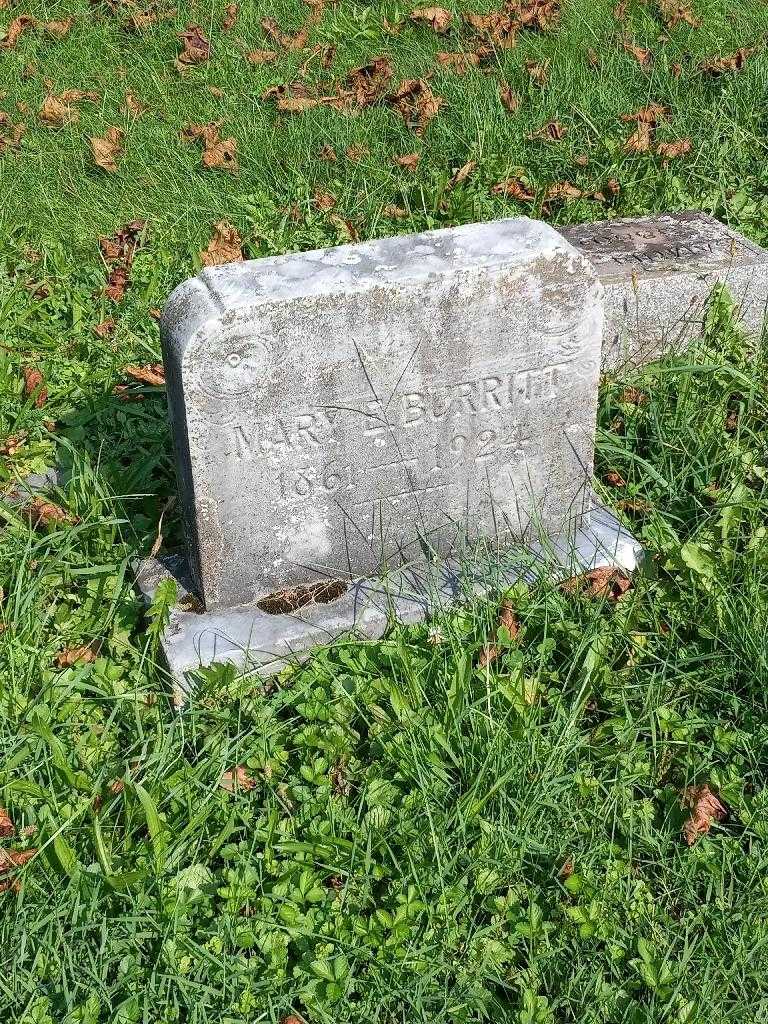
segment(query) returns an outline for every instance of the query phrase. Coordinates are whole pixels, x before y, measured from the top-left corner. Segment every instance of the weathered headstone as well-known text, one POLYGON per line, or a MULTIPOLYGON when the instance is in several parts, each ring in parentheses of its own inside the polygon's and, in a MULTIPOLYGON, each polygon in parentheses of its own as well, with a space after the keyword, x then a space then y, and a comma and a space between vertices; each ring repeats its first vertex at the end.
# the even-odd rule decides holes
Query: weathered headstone
POLYGON ((412 622, 462 594, 513 581, 526 571, 514 540, 526 539, 526 557, 540 557, 542 539, 559 564, 578 569, 604 563, 635 567, 640 548, 609 514, 595 506, 590 484, 603 328, 603 291, 592 265, 551 227, 525 218, 438 231, 209 269, 177 288, 167 303, 162 322, 164 357, 189 558, 145 562, 138 583, 148 596, 168 571, 180 582, 182 600, 171 616, 163 647, 178 683, 187 670, 221 660, 272 671, 287 658, 351 628, 371 637, 380 634, 392 616, 412 622))
POLYGON ((683 349, 700 334, 711 294, 716 284, 725 284, 735 303, 737 319, 748 333, 760 333, 768 306, 768 252, 704 213, 691 211, 643 218, 611 220, 562 228, 561 233, 592 263, 605 289, 605 332, 602 364, 607 368, 643 364, 668 351, 683 349))
POLYGON ((602 291, 590 264, 549 226, 521 218, 211 268, 176 289, 163 315, 164 356, 193 581, 207 609, 247 604, 280 589, 330 578, 355 578, 411 561, 424 547, 445 555, 467 539, 521 536, 532 525, 553 533, 584 510, 591 470, 602 329, 602 291))

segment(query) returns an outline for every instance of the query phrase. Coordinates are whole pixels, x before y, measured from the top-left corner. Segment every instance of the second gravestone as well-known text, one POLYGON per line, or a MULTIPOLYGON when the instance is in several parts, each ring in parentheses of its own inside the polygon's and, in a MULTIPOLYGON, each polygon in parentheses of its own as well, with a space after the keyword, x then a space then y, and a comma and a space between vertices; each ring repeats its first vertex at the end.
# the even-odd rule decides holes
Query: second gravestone
MULTIPOLYGON (((563 562, 576 547, 583 564, 622 562, 632 568, 637 546, 617 525, 592 512, 590 487, 603 327, 603 289, 589 261, 550 226, 523 218, 443 230, 208 269, 175 290, 165 309, 162 327, 165 366, 189 556, 189 588, 205 606, 204 614, 176 609, 163 644, 178 681, 186 670, 218 660, 275 668, 290 655, 352 628, 367 635, 380 634, 392 613, 410 622, 430 612, 425 568, 439 555, 437 591, 448 601, 458 596, 462 561, 445 561, 479 539, 497 551, 516 540, 561 536, 563 562)), ((139 582, 148 594, 161 576, 159 564, 149 561, 139 582)))

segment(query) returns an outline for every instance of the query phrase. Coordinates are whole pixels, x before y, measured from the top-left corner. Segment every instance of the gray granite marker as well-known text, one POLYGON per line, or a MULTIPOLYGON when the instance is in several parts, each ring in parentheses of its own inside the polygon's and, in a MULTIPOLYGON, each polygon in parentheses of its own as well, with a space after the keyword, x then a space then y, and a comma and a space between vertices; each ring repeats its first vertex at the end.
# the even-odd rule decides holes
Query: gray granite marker
POLYGON ((605 289, 605 335, 603 347, 603 366, 610 369, 647 363, 665 352, 681 350, 700 335, 711 292, 717 283, 724 283, 736 304, 737 320, 748 333, 760 334, 768 305, 768 252, 704 213, 693 211, 645 218, 612 220, 561 228, 561 232, 594 266, 605 289))
POLYGON ((603 321, 602 288, 589 262, 548 225, 520 218, 210 268, 178 287, 166 304, 162 324, 163 348, 193 587, 208 610, 248 605, 273 592, 330 578, 352 580, 394 568, 427 550, 444 554, 478 537, 498 541, 541 529, 554 534, 587 509, 603 321))

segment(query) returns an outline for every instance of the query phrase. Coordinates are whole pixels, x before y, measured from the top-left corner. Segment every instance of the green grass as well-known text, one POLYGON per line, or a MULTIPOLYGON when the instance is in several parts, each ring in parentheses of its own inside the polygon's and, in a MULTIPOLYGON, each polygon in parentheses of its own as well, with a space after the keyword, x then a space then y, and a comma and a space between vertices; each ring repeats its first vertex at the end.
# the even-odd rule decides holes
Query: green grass
MULTIPOLYGON (((104 101, 82 105, 78 124, 54 131, 29 116, 21 150, 1 157, 0 323, 0 432, 2 485, 56 463, 65 470, 57 500, 74 520, 34 530, 20 507, 0 504, 0 800, 16 826, 3 851, 39 850, 0 899, 0 1012, 10 1022, 277 1022, 293 1011, 313 1024, 508 1021, 518 1024, 762 1023, 768 1015, 768 531, 768 352, 734 333, 723 300, 715 301, 705 342, 694 353, 605 381, 601 394, 598 479, 617 472, 626 483, 604 493, 624 506, 649 558, 630 590, 617 604, 567 593, 545 582, 510 594, 523 629, 516 641, 497 631, 498 594, 422 628, 393 630, 380 644, 341 643, 267 685, 242 685, 226 670, 214 670, 192 706, 180 717, 171 710, 156 647, 162 607, 147 621, 133 588, 130 558, 149 552, 173 484, 164 395, 147 386, 143 401, 124 402, 113 392, 125 365, 159 359, 158 331, 150 312, 194 266, 216 220, 230 218, 254 256, 346 240, 311 200, 315 188, 327 188, 364 237, 529 211, 489 194, 494 182, 523 172, 541 200, 549 184, 566 178, 591 189, 614 177, 622 186, 609 211, 619 215, 695 205, 710 210, 760 241, 766 238, 766 56, 761 49, 738 74, 710 82, 695 70, 702 59, 760 41, 768 22, 764 4, 696 3, 702 27, 677 26, 662 45, 653 5, 633 4, 622 27, 605 4, 569 5, 556 32, 522 33, 517 47, 462 78, 434 68, 434 51, 463 46, 414 25, 387 37, 380 22, 408 14, 394 5, 330 5, 310 43, 337 43, 332 79, 386 51, 402 78, 435 71, 430 84, 447 101, 421 141, 384 105, 349 117, 329 109, 282 117, 258 97, 269 85, 293 79, 305 55, 284 54, 276 65, 251 69, 239 53, 266 45, 258 21, 265 13, 296 29, 307 14, 301 4, 245 10, 229 35, 218 33, 223 7, 181 6, 178 17, 134 37, 123 32, 107 9, 75 1, 64 8, 25 8, 42 19, 77 14, 71 33, 58 43, 31 31, 1 57, 5 111, 39 107, 47 87, 96 90, 104 101), (673 108, 658 140, 692 139, 692 155, 670 164, 621 152, 631 128, 618 119, 654 99, 673 108), (149 221, 123 302, 107 301, 98 237, 139 216, 149 221), (183 124, 216 120, 238 141, 239 174, 202 171, 199 150, 178 140, 183 124), (706 782, 728 806, 728 817, 689 849, 681 837, 683 790, 706 782), (173 66, 179 28, 200 23, 215 45, 212 60, 181 77, 173 66), (126 153, 114 176, 92 168, 86 139, 111 125, 126 129, 126 153), (50 395, 41 408, 23 394, 22 366, 41 369, 50 395), (554 116, 570 129, 560 143, 532 142, 525 136, 554 116), (657 54, 647 73, 621 47, 622 31, 657 54), (97 640, 97 660, 60 668, 56 656, 97 640), (547 89, 526 84, 525 59, 551 60, 547 89), (496 96, 502 78, 524 97, 518 115, 506 114, 496 96), (135 123, 118 113, 127 88, 150 106, 135 123), (240 765, 254 786, 229 793, 220 778, 240 765), (393 167, 391 157, 418 149, 423 157, 415 175, 393 167), (488 669, 477 668, 480 649, 494 639, 504 652, 488 669), (478 166, 464 184, 447 189, 451 173, 472 158, 478 166), (367 144, 371 155, 354 164, 341 155, 348 144, 367 144), (101 340, 92 329, 109 316, 117 321, 113 337, 101 340), (408 217, 392 222, 382 214, 388 203, 405 207, 408 217), (336 164, 316 159, 324 143, 340 153, 336 164), (586 60, 589 46, 602 57, 597 71, 586 60)), ((555 221, 603 217, 608 205, 582 200, 549 211, 555 221)), ((181 540, 173 509, 166 514, 165 549, 181 540)))

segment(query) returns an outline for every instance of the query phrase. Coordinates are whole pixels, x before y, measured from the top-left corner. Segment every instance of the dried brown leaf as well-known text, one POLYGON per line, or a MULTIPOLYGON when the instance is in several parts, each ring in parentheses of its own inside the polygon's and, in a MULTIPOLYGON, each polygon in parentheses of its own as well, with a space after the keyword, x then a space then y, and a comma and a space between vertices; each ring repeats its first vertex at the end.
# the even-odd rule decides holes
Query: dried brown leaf
POLYGON ((501 649, 496 644, 484 644, 479 653, 477 663, 479 668, 484 668, 486 667, 498 658, 501 653, 501 649))
POLYGON ((353 92, 356 105, 362 108, 371 105, 384 97, 388 89, 393 73, 391 62, 388 56, 383 56, 372 59, 368 64, 356 68, 349 72, 344 82, 353 92))
POLYGON ((256 787, 257 781, 244 766, 236 766, 234 769, 224 772, 219 781, 219 786, 227 792, 232 793, 250 791, 256 787))
POLYGON ((195 24, 189 24, 184 31, 178 34, 178 38, 182 41, 183 48, 176 61, 177 68, 183 69, 188 66, 208 61, 211 55, 211 45, 208 39, 204 35, 200 26, 195 24))
POLYGON ((353 144, 346 148, 345 155, 347 159, 353 162, 357 162, 370 155, 370 151, 369 147, 361 144, 353 144))
POLYGON ((34 407, 41 408, 47 400, 48 395, 43 376, 41 372, 35 368, 24 366, 22 370, 24 381, 24 398, 33 400, 34 407))
POLYGON ((436 32, 441 34, 447 32, 450 27, 452 20, 452 13, 444 8, 438 7, 426 7, 413 10, 410 17, 413 22, 426 24, 436 32))
POLYGON ((756 52, 757 46, 742 47, 730 54, 719 58, 713 58, 700 64, 699 67, 702 72, 712 77, 718 77, 727 73, 740 71, 744 66, 749 56, 756 52))
POLYGON ((500 195, 509 197, 521 202, 533 202, 535 197, 525 182, 518 177, 512 177, 496 184, 490 190, 492 195, 500 195))
POLYGON ((624 143, 624 151, 628 153, 644 153, 649 151, 651 143, 651 133, 652 127, 648 122, 639 121, 635 131, 624 143))
POLYGON ((60 39, 66 36, 71 29, 75 21, 74 17, 71 16, 64 19, 45 22, 40 25, 46 33, 56 39, 60 39))
POLYGON ((542 62, 538 62, 528 59, 526 59, 524 66, 532 82, 539 87, 543 87, 547 84, 549 76, 549 60, 542 62))
POLYGON ((620 488, 626 486, 626 481, 618 471, 613 470, 606 473, 603 478, 607 485, 620 488))
POLYGON ((129 271, 127 267, 123 265, 117 265, 111 269, 108 278, 104 291, 105 296, 113 302, 118 302, 122 300, 129 283, 129 271))
POLYGON ((99 240, 99 247, 106 264, 124 261, 129 267, 136 251, 140 246, 146 222, 142 220, 135 220, 127 223, 118 229, 114 236, 102 236, 99 240))
POLYGON ((677 158, 685 155, 691 152, 692 148, 692 143, 688 139, 684 139, 673 142, 665 143, 659 143, 656 147, 656 154, 667 159, 677 158))
POLYGON ((106 340, 112 337, 116 328, 116 322, 114 318, 109 317, 94 327, 93 332, 101 339, 106 340))
POLYGON ((395 220, 399 220, 407 218, 409 214, 406 209, 393 204, 388 204, 383 207, 382 212, 385 217, 395 220))
POLYGON ((337 200, 335 196, 324 188, 316 188, 313 194, 312 204, 318 210, 322 212, 327 212, 333 209, 337 204, 337 200))
POLYGON ((458 74, 465 74, 469 68, 478 66, 480 62, 480 58, 478 54, 474 52, 438 52, 436 56, 437 62, 443 67, 451 70, 458 74))
POLYGON ((499 94, 502 105, 508 112, 513 113, 519 109, 521 101, 519 94, 514 91, 506 82, 499 83, 499 94))
POLYGON ((637 122, 639 124, 645 123, 654 126, 660 120, 667 115, 668 109, 665 105, 656 103, 650 103, 645 107, 631 114, 622 114, 621 117, 622 122, 627 123, 637 122))
POLYGON ((0 848, 0 875, 5 875, 29 862, 38 853, 37 849, 31 849, 23 851, 13 851, 0 848))
POLYGON ((78 663, 90 663, 96 660, 101 641, 95 640, 86 644, 71 648, 67 648, 57 654, 54 659, 54 662, 57 667, 63 669, 78 663))
POLYGON ((256 65, 270 63, 274 63, 278 57, 278 51, 266 49, 249 51, 245 56, 249 63, 256 65))
POLYGON ((604 566, 593 569, 564 581, 560 585, 565 592, 572 594, 580 594, 589 598, 604 598, 610 601, 618 601, 630 588, 633 581, 615 566, 604 566))
POLYGON ((583 198, 589 194, 569 181, 565 181, 557 182, 549 186, 545 197, 549 200, 565 200, 583 198))
POLYGON ((148 106, 141 101, 131 92, 128 90, 125 94, 123 109, 129 116, 137 118, 147 111, 148 106))
POLYGON ((201 254, 201 261, 204 266, 217 266, 243 260, 242 239, 237 229, 225 220, 220 220, 214 226, 213 234, 206 248, 201 254))
POLYGON ((237 144, 234 138, 221 139, 213 145, 204 147, 201 159, 202 165, 208 169, 223 169, 235 173, 239 167, 236 155, 237 144))
POLYGON ((459 170, 454 173, 449 182, 449 187, 454 187, 464 181, 473 173, 477 166, 477 161, 473 160, 470 160, 463 165, 459 170))
POLYGON ((415 172, 419 164, 422 155, 418 152, 413 152, 399 156, 393 157, 393 163, 402 168, 411 172, 415 172))
POLYGON ((278 44, 282 48, 290 51, 294 51, 302 49, 307 45, 309 38, 309 30, 306 26, 294 34, 284 32, 273 18, 268 17, 261 20, 261 25, 266 34, 278 44))
POLYGON ((15 47, 21 35, 27 30, 36 27, 38 23, 36 18, 29 15, 24 14, 17 17, 11 21, 6 30, 5 36, 0 41, 0 48, 6 49, 10 49, 15 47))
POLYGON ((624 41, 623 46, 624 50, 632 55, 638 63, 645 67, 649 66, 652 60, 652 54, 650 50, 637 45, 629 41, 624 41))
POLYGON ((38 528, 53 523, 64 523, 71 524, 77 521, 74 516, 56 504, 37 496, 30 501, 25 510, 33 527, 38 528))
POLYGON ((656 0, 656 4, 662 19, 667 29, 672 29, 679 23, 685 23, 694 28, 700 27, 701 23, 700 19, 696 17, 688 4, 679 0, 656 0))
POLYGON ((141 365, 126 365, 121 372, 125 375, 134 379, 134 380, 154 386, 163 386, 165 382, 164 366, 160 363, 141 365))
POLYGON ((0 807, 0 837, 6 838, 14 834, 15 828, 8 812, 5 808, 0 807))
POLYGON ((79 118, 79 112, 73 104, 86 100, 97 102, 99 98, 97 94, 78 90, 67 90, 57 96, 52 94, 46 96, 43 101, 39 113, 40 120, 49 125, 57 127, 76 122, 79 118))
POLYGON ((9 119, 5 122, 6 128, 5 134, 0 135, 0 156, 7 152, 16 151, 20 148, 21 139, 27 127, 22 123, 12 124, 9 119))
POLYGON ((117 161, 123 153, 122 143, 123 139, 123 133, 121 129, 114 127, 109 127, 104 137, 91 137, 89 141, 94 162, 97 166, 110 173, 114 173, 118 171, 117 161))
POLYGON ((238 3, 229 3, 225 9, 224 16, 222 22, 221 28, 223 32, 228 32, 233 28, 237 20, 239 11, 238 3))
POLYGON ((528 136, 529 139, 541 139, 545 141, 558 141, 564 138, 568 131, 567 127, 563 125, 556 119, 547 123, 535 132, 528 136))
POLYGON ((429 125, 445 102, 443 98, 435 94, 424 79, 403 80, 394 92, 387 97, 387 101, 400 115, 408 126, 419 136, 423 135, 429 125))
POLYGON ((516 44, 518 31, 520 27, 520 21, 505 11, 495 11, 485 15, 469 14, 464 17, 465 22, 477 33, 494 47, 501 49, 512 49, 516 44))
POLYGON ((325 142, 318 153, 318 159, 328 162, 337 162, 338 158, 335 149, 329 144, 325 142))
POLYGON ((336 213, 330 213, 328 217, 329 222, 335 226, 343 236, 347 238, 350 242, 357 243, 360 239, 359 231, 351 220, 336 213))
POLYGON ((686 787, 682 795, 682 805, 692 810, 690 816, 683 826, 683 836, 690 847, 702 836, 708 833, 713 822, 720 822, 726 818, 728 812, 726 807, 708 785, 686 787))

